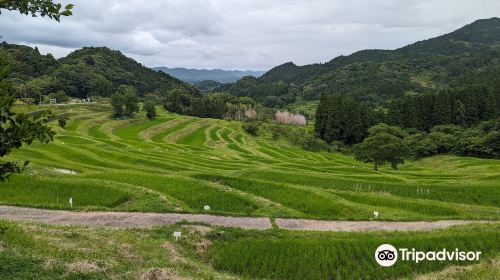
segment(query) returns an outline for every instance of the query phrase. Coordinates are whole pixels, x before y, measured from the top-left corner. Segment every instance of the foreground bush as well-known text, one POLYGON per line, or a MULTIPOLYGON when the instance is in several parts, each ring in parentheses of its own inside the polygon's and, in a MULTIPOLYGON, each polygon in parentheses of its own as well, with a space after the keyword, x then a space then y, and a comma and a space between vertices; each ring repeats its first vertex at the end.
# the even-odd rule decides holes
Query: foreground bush
POLYGON ((247 121, 242 124, 242 128, 248 133, 251 135, 256 136, 258 135, 259 130, 259 126, 257 122, 253 121, 247 121))
POLYGON ((311 135, 307 135, 304 140, 302 144, 302 146, 305 150, 310 151, 316 152, 317 151, 322 151, 322 150, 326 151, 330 150, 330 146, 324 141, 323 140, 318 138, 311 135))

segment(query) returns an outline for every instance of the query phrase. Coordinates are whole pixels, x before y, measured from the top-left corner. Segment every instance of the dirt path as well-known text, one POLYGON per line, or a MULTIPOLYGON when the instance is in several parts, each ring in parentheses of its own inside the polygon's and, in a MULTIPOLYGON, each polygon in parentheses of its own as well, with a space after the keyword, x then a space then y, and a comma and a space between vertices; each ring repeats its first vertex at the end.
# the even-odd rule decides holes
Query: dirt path
POLYGON ((49 210, 30 208, 26 208, 7 206, 0 206, 0 219, 35 222, 59 225, 78 225, 102 227, 117 228, 130 228, 134 227, 145 228, 155 226, 173 224, 184 220, 190 222, 201 222, 219 226, 234 227, 239 227, 247 229, 267 229, 272 227, 269 218, 237 217, 230 217, 199 214, 169 214, 151 213, 129 212, 75 212, 55 210, 49 210))
MULTIPOLYGON (((270 229, 272 225, 269 218, 237 217, 218 216, 203 214, 171 214, 128 212, 75 212, 56 210, 49 210, 8 206, 0 206, 0 219, 18 221, 37 222, 58 225, 77 225, 114 228, 130 228, 134 227, 143 228, 162 225, 169 225, 182 221, 206 223, 212 225, 230 227, 239 227, 247 229, 270 229)), ((455 225, 467 224, 482 221, 467 221, 451 220, 427 222, 405 222, 349 221, 326 221, 295 219, 275 219, 279 228, 291 230, 345 231, 376 231, 381 230, 386 231, 397 230, 424 231, 449 227, 455 225)))
POLYGON ((444 228, 456 225, 460 225, 478 222, 487 222, 485 221, 451 220, 431 221, 399 222, 377 221, 325 221, 296 219, 276 219, 276 223, 281 229, 296 230, 327 231, 343 231, 347 232, 360 231, 392 231, 396 230, 403 231, 427 231, 444 228))

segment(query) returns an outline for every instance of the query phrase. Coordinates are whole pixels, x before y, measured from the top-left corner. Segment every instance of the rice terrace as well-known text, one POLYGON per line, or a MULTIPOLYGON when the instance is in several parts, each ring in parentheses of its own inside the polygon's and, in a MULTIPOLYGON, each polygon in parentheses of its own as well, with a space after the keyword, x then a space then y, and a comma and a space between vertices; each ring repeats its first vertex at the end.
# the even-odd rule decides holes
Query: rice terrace
MULTIPOLYGON (((342 40, 322 41, 349 30, 353 46, 365 46, 357 37, 372 38, 361 28, 344 27, 349 23, 330 23, 319 15, 298 12, 321 7, 332 14, 341 6, 363 19, 363 9, 340 5, 334 8, 327 0, 263 4, 259 2, 242 8, 218 1, 192 3, 173 1, 107 1, 101 7, 91 1, 21 1, 0 1, 0 61, 0 279, 438 279, 500 279, 500 86, 499 71, 500 19, 495 17, 468 22, 443 20, 430 23, 421 19, 423 26, 440 26, 449 33, 440 36, 428 31, 404 39, 432 38, 402 47, 404 40, 387 43, 384 50, 359 50, 349 47, 350 55, 343 55, 342 40), (258 31, 273 37, 290 31, 270 24, 277 18, 294 30, 306 30, 312 44, 290 39, 301 52, 292 51, 286 37, 280 39, 279 48, 253 33, 262 25, 275 27, 258 31), (211 22, 216 18, 240 29, 246 40, 211 22), (326 63, 315 63, 313 49, 325 57, 338 56, 326 63), (288 56, 311 63, 300 66, 290 62, 275 66, 288 56), (198 65, 200 69, 160 67, 160 64, 198 65), (271 69, 267 71, 234 70, 234 60, 249 69, 271 69), (39 30, 28 35, 14 28, 13 21, 27 29, 39 30), (335 52, 325 52, 322 45, 335 45, 335 52), (230 70, 206 70, 212 64, 230 70), (242 19, 256 24, 250 29, 241 23, 242 19), (310 29, 310 18, 322 26, 310 29), (113 47, 80 47, 105 44, 113 47), (174 17, 179 13, 190 22, 174 17), (255 48, 253 40, 264 45, 255 48), (181 34, 187 38, 170 39, 181 34)), ((384 23, 385 8, 407 14, 403 8, 375 6, 366 2, 367 11, 379 11, 369 29, 374 34, 395 23, 384 23)), ((473 17, 488 17, 497 3, 475 10, 473 17)), ((404 38, 400 26, 416 24, 400 18, 397 27, 387 29, 404 38)), ((437 11, 447 5, 430 0, 437 11)), ((449 10, 457 19, 462 12, 449 10)), ((459 3, 467 11, 469 4, 459 3)))
MULTIPOLYGON (((48 144, 37 143, 12 153, 11 159, 26 159, 31 162, 29 170, 2 183, 0 204, 49 209, 62 209, 78 211, 121 211, 164 213, 200 213, 213 215, 357 221, 374 221, 373 210, 380 212, 376 220, 383 221, 492 220, 498 220, 498 175, 499 161, 441 156, 409 163, 395 171, 387 167, 375 172, 371 165, 359 163, 348 156, 324 152, 309 152, 293 146, 282 140, 275 141, 269 136, 253 137, 242 131, 238 122, 188 117, 162 112, 153 122, 143 116, 121 121, 109 120, 109 105, 85 104, 52 106, 56 114, 67 114, 71 120, 65 130, 51 123, 57 134, 55 141, 48 144), (71 197, 75 203, 71 209, 67 200, 71 197), (204 205, 210 205, 210 210, 204 210, 204 205)), ((381 240, 397 240, 415 242, 429 237, 454 246, 466 241, 473 245, 482 234, 489 235, 492 243, 483 249, 498 250, 498 225, 478 225, 443 231, 432 235, 356 233, 352 235, 328 233, 289 233, 278 231, 268 237, 269 233, 228 232, 228 242, 213 235, 216 246, 207 257, 224 271, 237 272, 241 269, 222 259, 234 254, 242 258, 252 258, 252 265, 270 261, 265 253, 272 248, 294 256, 281 273, 284 278, 290 277, 296 262, 305 261, 293 250, 302 250, 295 246, 306 246, 312 254, 334 254, 347 237, 355 243, 358 236, 369 243, 360 246, 364 250, 348 254, 360 254, 381 240), (258 252, 233 246, 250 246, 258 240, 257 246, 269 248, 258 252), (299 241, 300 235, 308 235, 307 241, 299 241)), ((271 275, 259 268, 255 273, 244 271, 250 276, 266 277, 271 275)), ((409 268, 393 271, 386 276, 404 275, 409 268)), ((319 277, 330 270, 310 267, 319 277)), ((170 239, 168 233, 179 225, 163 229, 165 238, 170 239)), ((421 268, 423 272, 435 270, 437 267, 421 268)), ((351 260, 338 258, 337 265, 351 260)), ((348 269, 337 273, 350 275, 348 269)))

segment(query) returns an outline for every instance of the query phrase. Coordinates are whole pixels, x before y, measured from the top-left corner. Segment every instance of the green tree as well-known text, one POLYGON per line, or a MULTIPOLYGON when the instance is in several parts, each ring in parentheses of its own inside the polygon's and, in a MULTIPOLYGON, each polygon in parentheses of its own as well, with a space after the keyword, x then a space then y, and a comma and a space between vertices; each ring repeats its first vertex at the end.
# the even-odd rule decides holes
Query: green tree
POLYGON ((454 102, 453 111, 453 123, 458 125, 465 126, 466 124, 465 107, 463 103, 459 100, 455 100, 454 102))
MULTIPOLYGON (((40 140, 43 144, 53 140, 54 132, 45 124, 47 117, 51 116, 50 112, 45 112, 29 115, 11 112, 14 102, 14 98, 12 86, 7 80, 9 72, 3 61, 0 58, 0 157, 7 155, 14 149, 21 148, 23 144, 30 145, 35 140, 40 140)), ((73 5, 69 4, 62 10, 61 4, 55 4, 50 0, 4 0, 0 2, 0 14, 2 9, 13 11, 17 10, 22 14, 30 14, 35 17, 38 14, 52 18, 59 21, 60 16, 70 16, 73 5)), ((26 161, 21 165, 17 162, 7 162, 0 163, 0 181, 3 181, 14 173, 20 173, 30 162, 26 161)))
POLYGON ((178 89, 174 89, 170 91, 169 91, 166 96, 163 103, 164 109, 171 112, 178 113, 182 113, 181 95, 183 94, 182 90, 178 89))
POLYGON ((125 85, 121 85, 117 90, 111 97, 111 104, 114 110, 114 117, 117 118, 126 116, 131 117, 139 110, 138 101, 138 96, 136 91, 134 87, 125 85))
POLYGON ((85 98, 96 95, 103 96, 109 96, 113 89, 113 84, 108 80, 102 76, 94 72, 90 68, 80 65, 63 65, 54 73, 58 86, 70 96, 81 98, 85 98))
POLYGON ((499 156, 500 158, 500 131, 490 131, 486 136, 484 140, 484 143, 491 148, 493 156, 498 158, 499 156))
POLYGON ((204 105, 205 103, 206 112, 206 116, 212 118, 219 118, 217 119, 223 118, 224 115, 226 110, 226 105, 222 97, 215 95, 208 95, 203 97, 204 105))
POLYGON ((258 122, 254 121, 247 121, 242 124, 242 128, 248 133, 251 135, 256 136, 258 135, 259 130, 259 126, 258 122))
POLYGON ((147 118, 150 119, 154 119, 157 115, 155 104, 152 100, 145 100, 143 104, 143 109, 146 113, 147 118))
POLYGON ((58 124, 61 128, 65 128, 68 120, 70 119, 65 115, 63 115, 58 118, 58 124))
POLYGON ((130 88, 128 89, 127 89, 123 97, 125 108, 124 114, 128 116, 131 117, 139 110, 138 101, 139 101, 137 93, 133 87, 126 86, 130 88))
MULTIPOLYGON (((53 139, 54 132, 48 127, 45 124, 47 117, 51 116, 50 112, 43 112, 31 115, 11 112, 15 99, 12 93, 12 87, 7 80, 8 70, 0 61, 0 150, 0 158, 8 155, 13 149, 20 148, 24 145, 30 145, 35 140, 46 143, 53 139)), ((21 166, 18 162, 4 162, 0 163, 0 181, 5 181, 12 173, 20 173, 29 162, 25 161, 21 166)))
POLYGON ((61 16, 72 16, 72 11, 71 11, 74 6, 73 4, 69 4, 63 7, 60 3, 55 3, 51 0, 2 0, 0 3, 0 14, 2 9, 5 9, 11 11, 18 11, 22 14, 29 15, 35 17, 39 15, 43 17, 46 16, 59 22, 61 16))
POLYGON ((124 104, 123 100, 123 96, 117 93, 115 93, 111 96, 111 100, 110 101, 113 108, 113 117, 118 118, 122 117, 124 112, 123 104, 124 104))
POLYGON ((369 136, 361 143, 354 146, 355 159, 364 162, 374 162, 374 169, 377 170, 379 165, 383 165, 388 162, 390 163, 393 169, 397 169, 397 164, 404 164, 404 159, 407 154, 407 148, 403 140, 399 134, 400 129, 396 127, 391 127, 384 124, 380 124, 372 127, 369 130, 369 136), (390 134, 394 132, 397 133, 390 134))
POLYGON ((361 142, 366 136, 368 128, 376 122, 377 118, 375 111, 364 103, 357 102, 351 98, 346 98, 338 94, 332 95, 322 94, 316 113, 315 134, 328 143, 335 141, 341 141, 346 144, 350 145, 361 142))

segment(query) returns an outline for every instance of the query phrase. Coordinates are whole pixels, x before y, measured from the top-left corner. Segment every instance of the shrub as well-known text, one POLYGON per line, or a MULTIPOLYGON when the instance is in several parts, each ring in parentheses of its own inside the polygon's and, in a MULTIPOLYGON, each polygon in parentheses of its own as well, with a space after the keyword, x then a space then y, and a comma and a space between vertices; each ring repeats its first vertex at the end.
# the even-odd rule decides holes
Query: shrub
POLYGON ((484 141, 487 146, 491 147, 492 151, 494 157, 500 157, 500 131, 493 131, 489 133, 486 136, 484 141))
POLYGON ((249 134, 255 136, 257 136, 259 131, 259 126, 257 122, 253 121, 247 121, 242 124, 242 128, 249 134))
POLYGON ((62 91, 60 91, 56 93, 50 93, 48 97, 50 99, 56 99, 57 104, 58 103, 67 102, 69 101, 69 97, 62 91))
POLYGON ((315 137, 312 135, 307 135, 304 140, 302 146, 305 150, 309 151, 313 151, 313 152, 325 150, 325 151, 329 151, 330 147, 329 146, 326 142, 319 138, 315 137))
POLYGON ((484 133, 477 129, 470 129, 458 134, 454 148, 454 152, 460 155, 465 156, 477 156, 488 157, 492 155, 492 148, 488 146, 485 140, 484 133))
POLYGON ((146 113, 147 118, 150 119, 154 119, 157 115, 156 109, 155 107, 155 103, 151 100, 146 100, 143 104, 143 109, 146 113))
POLYGON ((454 136, 440 132, 432 132, 424 136, 425 135, 416 136, 421 138, 418 141, 412 145, 412 154, 417 158, 418 158, 440 154, 450 153, 453 148, 454 136))
POLYGON ((65 128, 66 125, 68 120, 70 119, 65 115, 63 115, 59 117, 58 120, 58 124, 61 128, 65 128))

